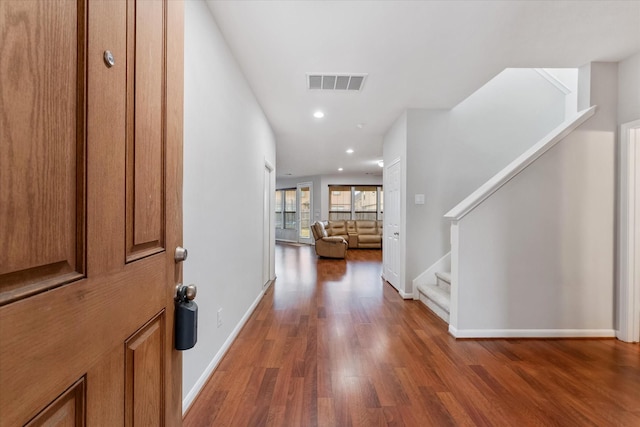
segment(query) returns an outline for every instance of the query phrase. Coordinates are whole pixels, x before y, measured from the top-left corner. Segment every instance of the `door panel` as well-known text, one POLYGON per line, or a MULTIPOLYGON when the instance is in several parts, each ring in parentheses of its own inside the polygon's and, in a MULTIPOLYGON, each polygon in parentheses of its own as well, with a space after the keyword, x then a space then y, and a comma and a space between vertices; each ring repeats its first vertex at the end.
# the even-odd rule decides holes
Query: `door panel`
POLYGON ((0 27, 3 33, 0 43, 0 79, 0 187, 3 193, 3 201, 0 205, 0 218, 4 219, 2 239, 4 249, 0 254, 0 305, 81 278, 84 273, 84 214, 82 165, 84 161, 84 109, 81 105, 84 97, 83 73, 79 75, 76 69, 84 67, 84 51, 77 34, 84 32, 83 4, 65 3, 57 6, 46 2, 4 2, 0 4, 0 27))
POLYGON ((30 421, 41 425, 120 425, 135 420, 126 413, 139 417, 137 425, 181 425, 181 356, 173 347, 173 295, 182 275, 180 265, 174 262, 172 249, 181 244, 182 150, 183 7, 180 1, 135 2, 88 0, 3 0, 0 4, 0 24, 4 32, 0 44, 0 133, 0 240, 9 255, 0 255, 0 314, 0 426, 23 425, 30 421), (133 51, 134 64, 149 62, 144 75, 155 81, 152 96, 136 95, 134 113, 128 116, 129 63, 128 26, 134 17, 144 49, 133 51), (147 123, 144 136, 131 141, 142 146, 131 163, 128 126, 133 122, 147 123), (135 238, 143 245, 153 241, 153 252, 131 252, 135 238), (116 63, 109 68, 103 57, 106 49, 112 52, 116 63), (128 205, 130 183, 138 201, 128 205), (147 35, 142 26, 160 26, 147 35), (137 262, 126 263, 132 253, 137 262), (136 15, 127 14, 133 4, 136 15), (170 71, 171 83, 163 77, 170 71), (134 225, 142 227, 136 236, 134 225))
POLYGON ((164 426, 163 418, 164 372, 163 353, 165 334, 165 323, 164 312, 162 312, 127 340, 125 345, 126 349, 126 398, 125 402, 126 426, 164 426))
MULTIPOLYGON (((164 294, 166 285, 163 271, 164 257, 154 257, 144 264, 144 268, 126 269, 108 277, 86 280, 4 306, 0 311, 0 341, 2 345, 0 356, 0 376, 2 383, 0 394, 1 411, 0 425, 15 425, 20 423, 11 421, 11 414, 27 411, 36 413, 77 379, 85 374, 95 361, 103 358, 102 353, 118 347, 122 358, 125 340, 166 305, 164 294), (136 297, 137 292, 146 299, 142 304, 136 297)), ((102 399, 99 393, 95 398, 102 399)))
POLYGON ((162 250, 164 243, 164 230, 163 226, 164 210, 163 186, 164 180, 164 83, 164 1, 145 1, 137 2, 129 0, 127 22, 128 67, 127 116, 127 214, 127 260, 131 261, 162 250))
POLYGON ((31 421, 27 425, 27 427, 54 426, 59 427, 72 426, 81 426, 85 425, 85 380, 82 378, 46 408, 31 421))
POLYGON ((125 217, 121 213, 125 211, 124 185, 126 148, 123 142, 126 127, 126 48, 126 3, 119 1, 90 1, 89 6, 88 25, 91 30, 88 34, 88 61, 87 140, 88 150, 87 183, 88 233, 87 240, 88 262, 87 269, 88 276, 119 270, 123 265, 124 255, 123 250, 125 217), (103 52, 107 49, 111 51, 116 61, 114 66, 110 68, 104 65, 103 52), (94 229, 96 234, 90 234, 94 229))

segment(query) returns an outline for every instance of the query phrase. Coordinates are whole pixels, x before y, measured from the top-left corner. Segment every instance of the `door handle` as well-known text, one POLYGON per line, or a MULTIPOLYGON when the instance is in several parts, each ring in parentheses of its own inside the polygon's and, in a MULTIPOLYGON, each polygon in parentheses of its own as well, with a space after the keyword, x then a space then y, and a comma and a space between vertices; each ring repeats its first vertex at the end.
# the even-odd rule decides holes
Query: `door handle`
POLYGON ((186 286, 179 283, 176 287, 176 291, 175 300, 184 302, 189 301, 193 301, 197 294, 197 287, 193 284, 186 286))
POLYGON ((176 263, 182 262, 186 260, 188 255, 188 250, 180 246, 178 246, 175 251, 174 258, 176 263))

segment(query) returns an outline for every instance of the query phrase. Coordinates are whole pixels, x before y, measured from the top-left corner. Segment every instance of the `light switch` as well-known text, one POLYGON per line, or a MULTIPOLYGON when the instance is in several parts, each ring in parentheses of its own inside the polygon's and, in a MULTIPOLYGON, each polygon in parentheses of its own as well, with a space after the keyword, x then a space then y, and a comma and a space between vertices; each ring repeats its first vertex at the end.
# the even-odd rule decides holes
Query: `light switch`
POLYGON ((425 195, 423 194, 415 194, 415 204, 418 205, 424 205, 425 203, 425 195))

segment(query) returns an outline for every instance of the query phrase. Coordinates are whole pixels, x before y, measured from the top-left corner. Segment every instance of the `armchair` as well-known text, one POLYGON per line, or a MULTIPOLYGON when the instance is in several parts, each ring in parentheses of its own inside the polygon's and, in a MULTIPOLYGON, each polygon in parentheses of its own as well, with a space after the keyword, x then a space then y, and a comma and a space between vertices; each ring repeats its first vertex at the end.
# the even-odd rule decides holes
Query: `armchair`
POLYGON ((327 232, 322 222, 315 222, 311 228, 315 241, 315 251, 318 256, 332 258, 345 258, 348 246, 348 242, 343 238, 339 236, 328 236, 327 232))

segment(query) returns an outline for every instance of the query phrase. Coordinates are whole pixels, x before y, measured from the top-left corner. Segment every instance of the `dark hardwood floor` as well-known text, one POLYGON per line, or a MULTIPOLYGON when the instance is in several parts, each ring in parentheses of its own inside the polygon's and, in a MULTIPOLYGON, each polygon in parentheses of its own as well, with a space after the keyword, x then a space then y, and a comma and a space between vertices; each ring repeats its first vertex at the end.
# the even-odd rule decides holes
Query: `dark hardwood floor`
POLYGON ((316 258, 312 248, 277 244, 276 249, 276 282, 269 290, 185 417, 184 426, 556 426, 640 426, 640 346, 612 340, 455 340, 447 334, 447 325, 417 301, 403 301, 392 287, 381 280, 381 250, 350 250, 346 261, 316 258))

